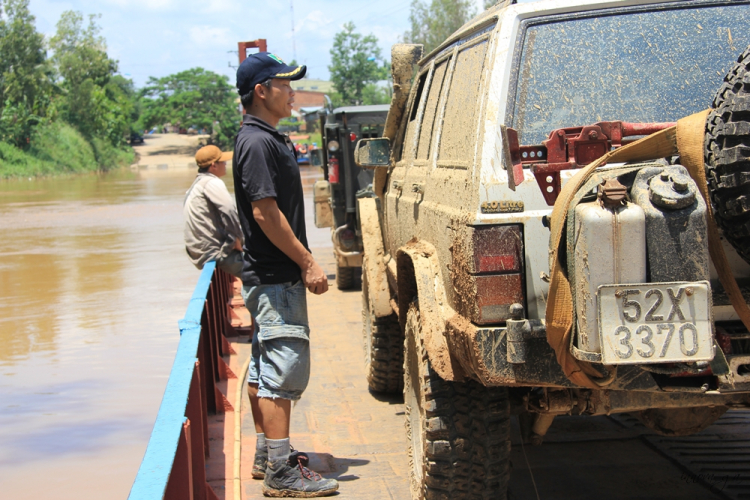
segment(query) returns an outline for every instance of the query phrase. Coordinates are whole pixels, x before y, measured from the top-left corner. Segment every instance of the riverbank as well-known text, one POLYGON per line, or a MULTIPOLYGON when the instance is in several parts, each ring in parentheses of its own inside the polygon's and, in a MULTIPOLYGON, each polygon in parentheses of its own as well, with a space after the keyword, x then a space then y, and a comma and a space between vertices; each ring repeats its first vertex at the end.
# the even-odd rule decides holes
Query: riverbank
POLYGON ((129 146, 117 148, 103 140, 96 139, 89 142, 74 128, 64 123, 54 123, 38 127, 34 134, 28 150, 22 150, 8 143, 0 142, 0 178, 18 178, 39 177, 110 170, 132 164, 135 159, 135 152, 129 146))

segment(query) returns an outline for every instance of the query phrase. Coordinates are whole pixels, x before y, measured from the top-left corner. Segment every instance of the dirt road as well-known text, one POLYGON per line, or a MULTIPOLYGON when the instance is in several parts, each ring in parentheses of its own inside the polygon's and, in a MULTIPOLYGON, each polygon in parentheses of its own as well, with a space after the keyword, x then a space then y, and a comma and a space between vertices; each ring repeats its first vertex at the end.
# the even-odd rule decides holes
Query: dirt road
POLYGON ((146 135, 143 144, 133 147, 139 157, 138 161, 130 168, 147 169, 188 168, 196 168, 194 158, 195 153, 208 136, 202 135, 156 134, 146 135))

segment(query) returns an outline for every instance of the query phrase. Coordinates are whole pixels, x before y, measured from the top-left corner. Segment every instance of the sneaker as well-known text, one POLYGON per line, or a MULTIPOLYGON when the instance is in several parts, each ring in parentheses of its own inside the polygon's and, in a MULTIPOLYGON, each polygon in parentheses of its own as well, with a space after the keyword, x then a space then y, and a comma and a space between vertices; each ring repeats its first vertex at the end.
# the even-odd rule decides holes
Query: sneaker
MULTIPOLYGON (((263 450, 256 449, 254 460, 251 475, 253 479, 264 479, 268 460, 268 454, 267 449, 263 450)), ((298 452, 305 462, 309 461, 309 457, 304 453, 298 452)), ((294 447, 290 445, 291 453, 296 453, 294 447)))
POLYGON ((269 497, 286 497, 307 498, 331 495, 338 490, 338 482, 334 479, 327 479, 306 467, 308 463, 308 457, 302 453, 296 452, 291 454, 287 461, 268 462, 265 478, 262 488, 263 494, 269 497))
POLYGON ((267 465, 268 458, 268 454, 267 450, 260 450, 256 449, 252 470, 251 474, 252 478, 257 479, 263 479, 265 476, 265 472, 267 465))

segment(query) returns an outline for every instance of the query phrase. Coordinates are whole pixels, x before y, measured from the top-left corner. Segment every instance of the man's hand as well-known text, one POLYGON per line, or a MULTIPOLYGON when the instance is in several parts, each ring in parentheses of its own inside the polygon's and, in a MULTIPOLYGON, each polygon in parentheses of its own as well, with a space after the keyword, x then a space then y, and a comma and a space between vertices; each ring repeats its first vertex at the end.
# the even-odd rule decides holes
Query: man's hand
POLYGON ((298 265, 301 271, 302 280, 307 289, 314 294, 324 294, 328 289, 327 277, 310 253, 301 243, 293 233, 285 216, 278 208, 275 198, 269 197, 252 202, 254 219, 271 242, 298 265))
POLYGON ((327 277, 321 267, 310 257, 310 263, 306 268, 302 269, 302 279, 304 284, 310 292, 318 295, 325 293, 328 289, 328 282, 327 277))
POLYGON ((234 249, 238 250, 238 251, 242 252, 243 248, 242 249, 242 244, 239 237, 234 240, 234 249))

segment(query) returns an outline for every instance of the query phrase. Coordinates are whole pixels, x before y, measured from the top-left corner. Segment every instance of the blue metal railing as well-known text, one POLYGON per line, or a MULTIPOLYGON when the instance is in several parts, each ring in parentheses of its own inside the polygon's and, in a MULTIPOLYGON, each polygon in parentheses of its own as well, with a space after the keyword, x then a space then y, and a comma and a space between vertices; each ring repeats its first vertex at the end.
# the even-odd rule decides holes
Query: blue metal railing
POLYGON ((228 369, 221 356, 229 353, 231 349, 223 333, 231 329, 228 311, 232 281, 228 274, 215 268, 215 262, 209 262, 204 266, 184 318, 178 322, 181 336, 171 372, 144 457, 130 492, 129 500, 173 499, 215 499, 216 495, 206 481, 205 462, 208 455, 208 415, 231 409, 215 383, 226 378, 228 369))

